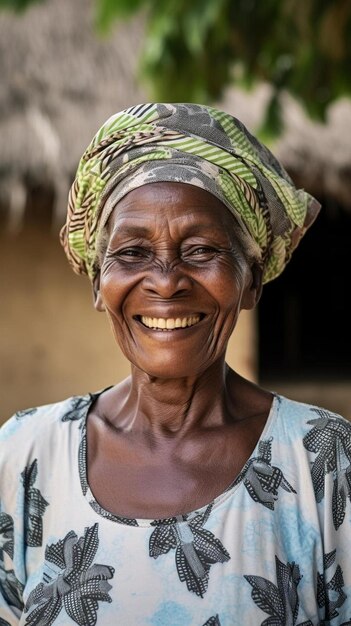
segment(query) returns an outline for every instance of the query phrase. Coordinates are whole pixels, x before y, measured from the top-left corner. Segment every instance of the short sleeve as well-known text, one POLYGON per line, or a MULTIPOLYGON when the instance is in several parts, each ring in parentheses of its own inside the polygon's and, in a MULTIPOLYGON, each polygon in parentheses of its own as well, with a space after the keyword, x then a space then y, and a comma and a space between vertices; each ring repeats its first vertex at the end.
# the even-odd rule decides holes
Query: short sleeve
POLYGON ((317 590, 318 605, 322 609, 325 622, 334 626, 351 626, 351 562, 350 557, 351 535, 351 423, 338 415, 314 406, 311 410, 311 417, 308 421, 309 430, 304 439, 304 445, 310 454, 310 467, 312 482, 319 513, 320 525, 323 537, 324 556, 323 571, 318 571, 317 590))
POLYGON ((1 510, 0 515, 0 626, 17 626, 23 609, 23 585, 16 575, 13 559, 14 555, 14 525, 13 516, 1 510))
POLYGON ((23 610, 23 591, 24 587, 23 574, 24 568, 20 565, 23 561, 23 546, 19 531, 23 526, 23 519, 17 519, 19 509, 23 510, 23 503, 20 502, 19 489, 21 483, 20 468, 16 460, 15 448, 18 444, 17 437, 17 425, 16 417, 9 420, 0 430, 0 626, 18 626, 23 610), (15 518, 17 523, 17 534, 15 527, 15 518))
MULTIPOLYGON (((16 576, 11 559, 2 557, 0 561, 0 626, 18 626, 23 608, 23 600, 22 596, 23 592, 23 586, 16 576)), ((1 533, 2 527, 0 530, 0 540, 1 542, 3 537, 1 533)), ((3 548, 0 552, 4 552, 3 548)))

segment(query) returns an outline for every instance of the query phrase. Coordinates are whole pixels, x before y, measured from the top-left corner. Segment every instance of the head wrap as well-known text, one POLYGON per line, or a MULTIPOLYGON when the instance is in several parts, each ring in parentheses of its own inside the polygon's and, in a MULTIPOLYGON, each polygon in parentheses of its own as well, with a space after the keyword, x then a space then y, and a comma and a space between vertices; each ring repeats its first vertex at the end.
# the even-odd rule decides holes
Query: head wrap
POLYGON ((163 181, 180 182, 198 186, 213 194, 231 211, 238 223, 249 248, 263 268, 263 282, 268 282, 281 273, 302 236, 317 216, 321 205, 305 191, 296 189, 285 170, 268 149, 252 136, 240 121, 228 114, 210 107, 194 104, 170 104, 150 103, 134 106, 110 117, 96 134, 80 160, 76 177, 69 194, 67 221, 61 231, 60 238, 73 269, 78 273, 87 273, 92 280, 97 270, 97 237, 119 200, 131 190, 148 183, 163 181))

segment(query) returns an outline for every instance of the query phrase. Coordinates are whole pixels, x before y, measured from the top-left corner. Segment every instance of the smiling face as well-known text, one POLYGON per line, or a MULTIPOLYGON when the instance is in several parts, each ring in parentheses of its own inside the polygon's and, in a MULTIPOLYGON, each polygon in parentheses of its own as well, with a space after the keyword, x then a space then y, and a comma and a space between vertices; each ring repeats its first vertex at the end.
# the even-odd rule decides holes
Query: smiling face
POLYGON ((106 250, 101 261, 100 275, 96 281, 96 308, 106 311, 116 339, 128 360, 151 376, 163 378, 174 378, 197 375, 204 371, 225 354, 226 347, 241 308, 252 308, 257 302, 260 291, 260 282, 245 259, 234 232, 234 219, 227 208, 213 195, 200 188, 188 184, 159 182, 145 185, 130 192, 119 202, 108 222, 106 250))

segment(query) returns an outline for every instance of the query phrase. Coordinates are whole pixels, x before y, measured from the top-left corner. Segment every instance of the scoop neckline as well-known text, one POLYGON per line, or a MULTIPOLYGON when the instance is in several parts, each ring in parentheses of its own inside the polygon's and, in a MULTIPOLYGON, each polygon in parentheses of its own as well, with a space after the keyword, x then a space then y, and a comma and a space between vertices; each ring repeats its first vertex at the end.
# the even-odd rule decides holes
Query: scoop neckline
POLYGON ((78 456, 78 470, 82 495, 94 512, 105 519, 117 523, 128 526, 137 527, 148 527, 153 528, 157 526, 185 523, 197 516, 207 516, 221 505, 239 489, 243 482, 244 474, 249 463, 257 456, 260 444, 264 440, 268 438, 274 422, 278 415, 282 397, 277 392, 271 392, 273 397, 269 413, 264 427, 254 449, 240 471, 227 487, 221 493, 208 503, 192 511, 164 518, 134 518, 112 513, 100 505, 90 488, 87 475, 87 447, 86 443, 87 431, 87 419, 90 408, 97 398, 110 388, 110 386, 98 392, 91 393, 86 396, 90 400, 84 408, 80 430, 80 436, 78 456))

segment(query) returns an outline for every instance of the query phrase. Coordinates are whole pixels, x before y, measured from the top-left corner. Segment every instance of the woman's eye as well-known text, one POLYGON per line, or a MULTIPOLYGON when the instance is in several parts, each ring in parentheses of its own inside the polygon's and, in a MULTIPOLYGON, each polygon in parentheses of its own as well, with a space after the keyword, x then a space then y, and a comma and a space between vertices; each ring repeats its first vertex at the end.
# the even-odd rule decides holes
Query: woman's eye
POLYGON ((212 260, 218 252, 218 250, 212 246, 202 245, 195 245, 184 248, 182 252, 182 256, 183 260, 192 263, 200 263, 212 260))
POLYGON ((147 252, 145 249, 139 248, 126 248, 119 251, 118 254, 119 257, 129 259, 136 260, 134 259, 144 258, 147 256, 147 252))
POLYGON ((208 246, 200 246, 191 250, 191 254, 196 256, 207 255, 212 255, 217 251, 213 248, 208 246))

